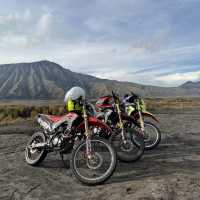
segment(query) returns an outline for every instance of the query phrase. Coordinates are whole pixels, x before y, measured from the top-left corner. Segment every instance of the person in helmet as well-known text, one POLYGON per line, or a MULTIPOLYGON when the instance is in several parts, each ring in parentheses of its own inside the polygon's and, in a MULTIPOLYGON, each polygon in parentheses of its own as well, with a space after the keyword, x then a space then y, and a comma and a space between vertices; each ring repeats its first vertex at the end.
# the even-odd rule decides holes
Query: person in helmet
POLYGON ((75 86, 77 87, 72 87, 66 94, 64 100, 64 101, 66 104, 66 108, 68 112, 74 112, 78 114, 82 114, 83 109, 82 104, 82 103, 85 99, 85 92, 83 88, 79 87, 75 86))

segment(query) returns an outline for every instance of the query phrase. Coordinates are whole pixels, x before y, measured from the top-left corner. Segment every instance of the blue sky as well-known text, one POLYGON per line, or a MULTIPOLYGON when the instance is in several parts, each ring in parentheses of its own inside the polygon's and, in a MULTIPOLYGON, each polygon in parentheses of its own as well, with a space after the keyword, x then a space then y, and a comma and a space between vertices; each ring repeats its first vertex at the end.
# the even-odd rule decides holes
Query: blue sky
POLYGON ((188 81, 200 81, 200 14, 199 10, 200 6, 200 0, 108 0, 17 0, 0 0, 1 5, 0 10, 0 64, 9 63, 34 61, 47 59, 58 63, 65 67, 74 71, 91 74, 99 77, 161 86, 176 86, 188 81))

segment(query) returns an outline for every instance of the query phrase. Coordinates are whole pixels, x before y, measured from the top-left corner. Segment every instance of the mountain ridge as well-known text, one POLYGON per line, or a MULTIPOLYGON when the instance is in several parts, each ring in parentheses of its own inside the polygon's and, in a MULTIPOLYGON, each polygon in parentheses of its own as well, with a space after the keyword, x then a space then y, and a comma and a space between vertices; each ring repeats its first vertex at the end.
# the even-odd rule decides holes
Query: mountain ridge
POLYGON ((145 97, 166 97, 189 96, 200 96, 200 87, 198 87, 200 84, 196 87, 190 86, 194 83, 186 83, 178 87, 164 87, 143 85, 135 83, 116 81, 118 80, 101 79, 90 75, 74 72, 69 69, 64 68, 60 65, 56 63, 45 60, 40 61, 28 63, 4 64, 0 64, 0 99, 20 99, 24 100, 43 99, 62 99, 66 91, 70 88, 77 85, 82 87, 86 89, 88 96, 94 98, 103 95, 110 94, 113 89, 121 95, 128 92, 133 91, 145 97))

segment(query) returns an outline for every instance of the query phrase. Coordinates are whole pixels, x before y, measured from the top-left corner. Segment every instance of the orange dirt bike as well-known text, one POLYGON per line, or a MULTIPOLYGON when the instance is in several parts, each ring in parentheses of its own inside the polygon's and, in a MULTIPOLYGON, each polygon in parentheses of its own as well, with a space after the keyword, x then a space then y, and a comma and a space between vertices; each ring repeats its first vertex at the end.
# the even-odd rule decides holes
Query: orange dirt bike
POLYGON ((94 129, 99 128, 103 131, 105 130, 107 132, 111 130, 107 125, 96 118, 88 115, 85 102, 83 102, 83 116, 79 115, 75 113, 69 113, 63 116, 57 116, 38 114, 37 121, 42 129, 42 131, 34 133, 30 139, 26 147, 25 152, 25 158, 27 163, 33 166, 40 164, 44 160, 48 153, 55 151, 59 152, 61 155, 71 153, 71 162, 70 162, 73 173, 78 180, 85 184, 92 185, 103 183, 105 181, 113 174, 116 167, 117 160, 115 151, 109 142, 99 137, 93 137, 94 129))
POLYGON ((153 149, 160 143, 161 139, 161 132, 160 130, 152 121, 159 123, 159 120, 151 113, 146 110, 146 106, 144 100, 142 99, 137 95, 133 93, 130 94, 132 95, 126 95, 123 100, 123 104, 125 112, 130 116, 132 116, 140 125, 142 129, 144 135, 145 147, 147 150, 153 149), (146 119, 151 119, 151 122, 146 119))

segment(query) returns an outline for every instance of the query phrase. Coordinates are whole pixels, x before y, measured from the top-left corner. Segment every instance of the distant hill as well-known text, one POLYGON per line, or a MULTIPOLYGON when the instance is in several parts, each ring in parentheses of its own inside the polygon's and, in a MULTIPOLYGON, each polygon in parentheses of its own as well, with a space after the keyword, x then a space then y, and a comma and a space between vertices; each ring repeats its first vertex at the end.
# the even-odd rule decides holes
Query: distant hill
POLYGON ((195 89, 199 90, 200 88, 200 82, 195 82, 189 81, 187 82, 182 85, 181 84, 181 88, 189 89, 192 90, 190 89, 195 89))
POLYGON ((94 98, 103 95, 110 94, 112 90, 122 94, 133 91, 145 97, 174 97, 181 96, 179 97, 189 96, 200 96, 200 82, 195 83, 191 82, 188 82, 178 87, 169 88, 143 85, 127 82, 113 81, 115 80, 100 79, 86 74, 76 73, 64 68, 57 64, 49 61, 38 61, 40 62, 26 63, 10 64, 0 65, 0 99, 22 99, 26 100, 33 99, 62 99, 66 91, 73 86, 80 86, 86 89, 88 96, 94 98))

